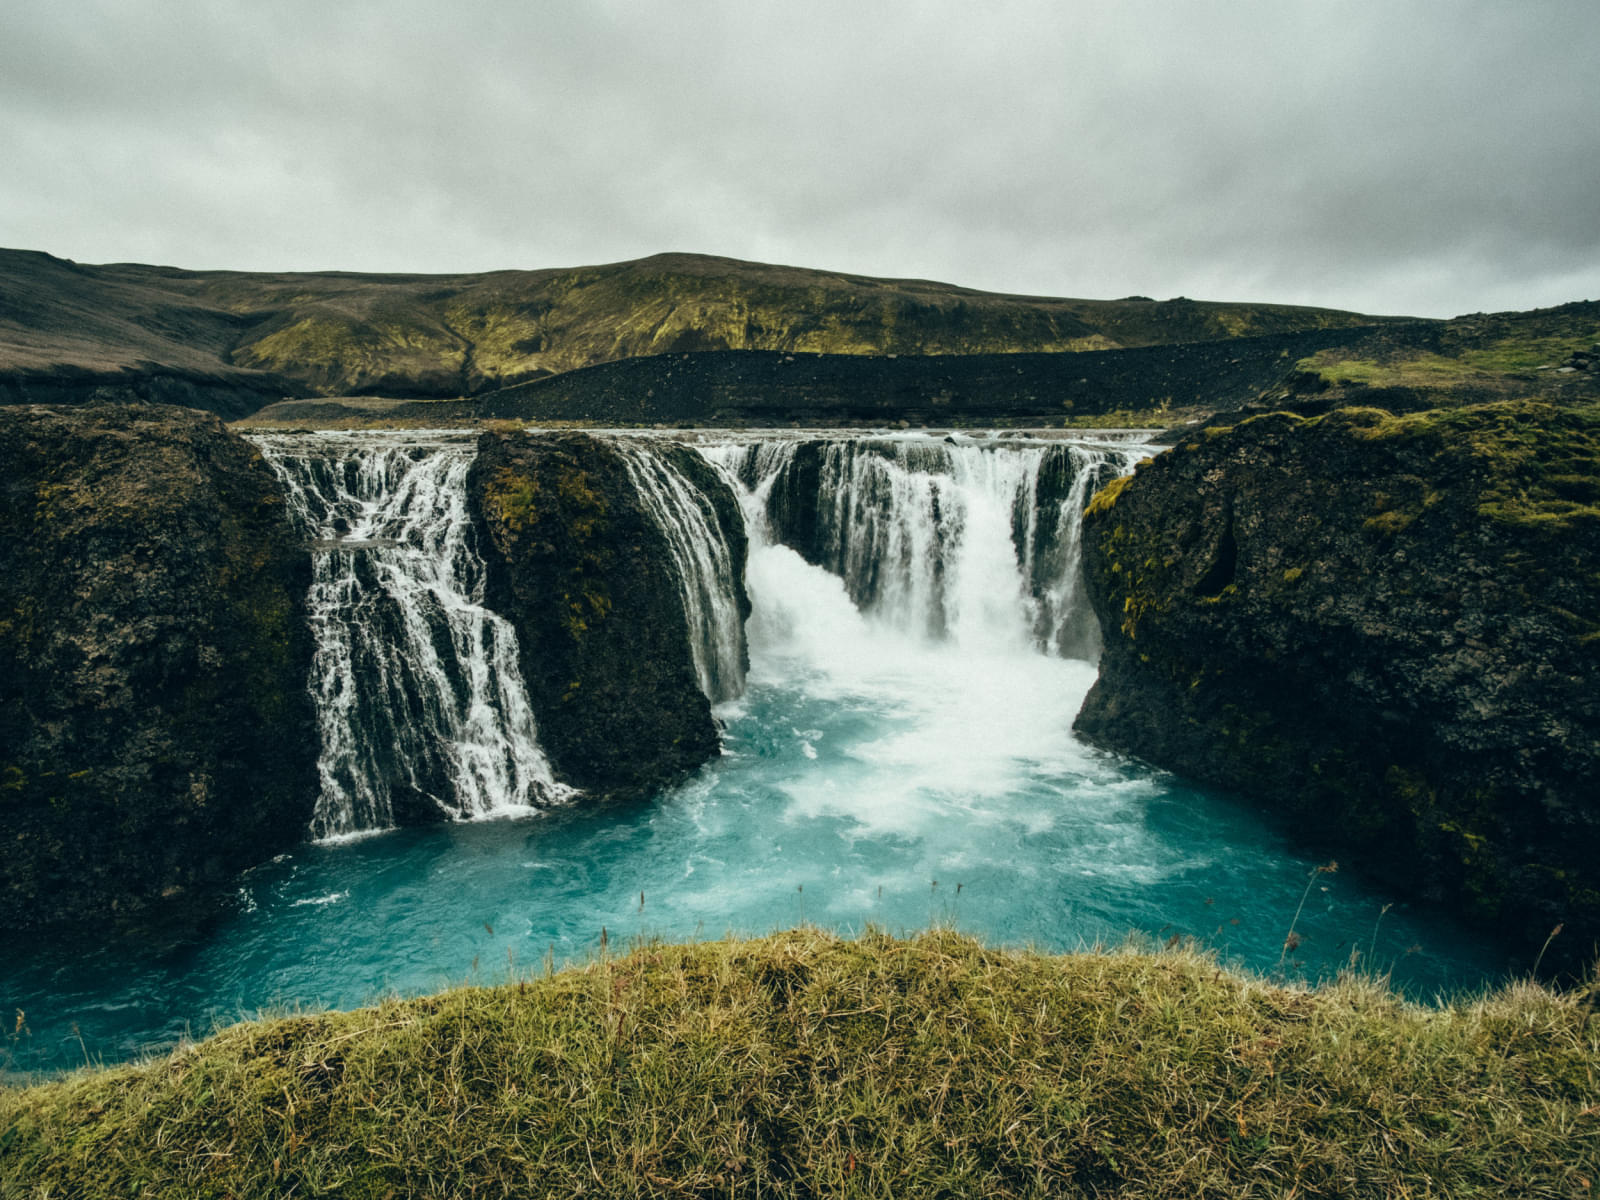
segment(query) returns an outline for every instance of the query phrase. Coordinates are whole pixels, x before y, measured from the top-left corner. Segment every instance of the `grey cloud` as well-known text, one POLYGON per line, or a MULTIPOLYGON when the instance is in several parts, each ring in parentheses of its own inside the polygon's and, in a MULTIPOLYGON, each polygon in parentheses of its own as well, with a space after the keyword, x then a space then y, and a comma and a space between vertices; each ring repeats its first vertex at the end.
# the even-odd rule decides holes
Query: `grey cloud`
POLYGON ((34 5, 12 18, 1 50, 0 241, 94 261, 137 258, 194 266, 447 271, 602 262, 676 248, 878 274, 924 276, 1002 290, 1090 296, 1191 294, 1441 314, 1600 295, 1600 79, 1585 49, 1593 14, 1576 0, 1526 0, 1514 6, 1423 0, 1223 3, 814 5, 394 3, 151 3, 34 5))

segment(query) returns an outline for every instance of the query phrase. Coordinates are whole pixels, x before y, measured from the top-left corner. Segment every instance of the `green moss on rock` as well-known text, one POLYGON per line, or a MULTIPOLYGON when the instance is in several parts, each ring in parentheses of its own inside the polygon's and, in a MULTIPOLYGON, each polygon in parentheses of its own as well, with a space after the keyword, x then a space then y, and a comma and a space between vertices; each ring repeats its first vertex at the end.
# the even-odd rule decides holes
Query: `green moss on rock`
POLYGON ((1099 680, 1077 722, 1089 737, 1194 777, 1264 798, 1302 833, 1346 841, 1362 866, 1426 897, 1450 901, 1506 930, 1516 951, 1532 959, 1552 925, 1565 921, 1564 941, 1546 959, 1577 967, 1600 935, 1600 910, 1584 900, 1600 877, 1600 639, 1592 638, 1600 611, 1600 524, 1589 511, 1589 481, 1600 480, 1600 407, 1514 400, 1433 412, 1340 409, 1312 419, 1282 413, 1255 417, 1149 464, 1085 517, 1085 560, 1090 595, 1108 636, 1099 680))
MULTIPOLYGON (((664 537, 642 506, 620 453, 608 442, 583 434, 540 436, 498 431, 484 434, 467 486, 486 547, 490 604, 517 626, 521 664, 544 748, 561 777, 589 791, 640 795, 693 769, 717 753, 719 744, 710 706, 696 679, 685 612, 664 537)), ((735 499, 725 483, 688 447, 663 444, 658 452, 675 456, 679 468, 715 499, 725 534, 742 565, 745 541, 735 499)))
POLYGON ((8 613, 0 643, 0 831, 9 850, 0 859, 0 885, 11 929, 68 921, 201 915, 231 888, 232 874, 302 837, 315 793, 316 734, 305 684, 312 649, 302 610, 310 562, 289 528, 275 480, 255 449, 204 414, 184 409, 110 405, 75 409, 0 407, 0 455, 7 481, 0 495, 0 613, 8 613))

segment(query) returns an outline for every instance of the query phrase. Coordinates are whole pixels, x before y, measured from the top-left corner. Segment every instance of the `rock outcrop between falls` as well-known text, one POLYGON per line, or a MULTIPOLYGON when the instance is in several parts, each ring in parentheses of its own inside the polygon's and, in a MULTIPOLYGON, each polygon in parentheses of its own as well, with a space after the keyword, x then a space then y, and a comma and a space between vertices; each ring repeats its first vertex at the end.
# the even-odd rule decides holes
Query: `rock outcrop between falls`
POLYGON ((118 404, 56 409, 38 406, 0 407, 0 852, 0 911, 7 929, 105 919, 193 919, 232 887, 236 872, 301 839, 315 798, 317 737, 305 682, 312 648, 302 609, 310 563, 289 526, 274 477, 256 450, 209 415, 183 408, 118 404))
MULTIPOLYGON (((483 435, 468 482, 469 501, 481 526, 483 553, 488 566, 487 603, 516 626, 521 667, 543 748, 560 778, 590 792, 638 796, 686 774, 719 753, 718 730, 694 669, 688 622, 665 537, 642 505, 616 447, 584 433, 534 437, 494 431, 483 435)), ((663 443, 657 448, 711 500, 738 567, 737 588, 741 611, 749 611, 741 580, 746 541, 736 498, 708 463, 688 447, 663 443)))
POLYGON ((1565 925, 1544 959, 1577 970, 1593 959, 1600 934, 1600 416, 1600 406, 1563 407, 1522 400, 1397 416, 1378 409, 1345 408, 1311 420, 1278 413, 1203 432, 1098 493, 1085 520, 1087 586, 1106 637, 1100 675, 1076 723, 1086 737, 1183 774, 1258 797, 1307 837, 1343 845, 1352 864, 1506 931, 1514 954, 1531 961, 1556 923, 1565 925))

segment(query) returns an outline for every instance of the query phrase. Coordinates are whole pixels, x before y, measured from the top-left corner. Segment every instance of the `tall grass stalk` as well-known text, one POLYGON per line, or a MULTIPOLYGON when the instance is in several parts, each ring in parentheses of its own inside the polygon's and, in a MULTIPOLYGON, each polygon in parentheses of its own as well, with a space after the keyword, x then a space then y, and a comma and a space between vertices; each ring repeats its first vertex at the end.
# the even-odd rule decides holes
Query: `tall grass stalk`
POLYGON ((1287 954, 1299 946, 1300 942, 1296 929, 1307 899, 1313 887, 1321 875, 1337 872, 1338 866, 1336 860, 1314 868, 1309 872, 1308 883, 1302 894, 1283 942, 1276 970, 1281 970, 1286 959, 1287 954))

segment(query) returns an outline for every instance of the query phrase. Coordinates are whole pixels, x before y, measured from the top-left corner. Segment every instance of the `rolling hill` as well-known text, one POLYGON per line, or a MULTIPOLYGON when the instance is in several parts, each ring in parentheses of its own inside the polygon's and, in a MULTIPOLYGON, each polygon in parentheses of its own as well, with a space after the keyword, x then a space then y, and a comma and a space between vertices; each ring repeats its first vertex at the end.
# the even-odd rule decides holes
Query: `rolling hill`
POLYGON ((375 395, 418 398, 470 396, 600 363, 664 353, 756 350, 839 355, 937 355, 1110 350, 1369 326, 1374 318, 1331 309, 1132 297, 1107 301, 1001 295, 926 281, 881 279, 679 253, 593 267, 454 275, 204 272, 135 264, 83 265, 34 251, 0 250, 0 400, 77 400, 92 395, 189 403, 237 417, 285 396, 375 395))

